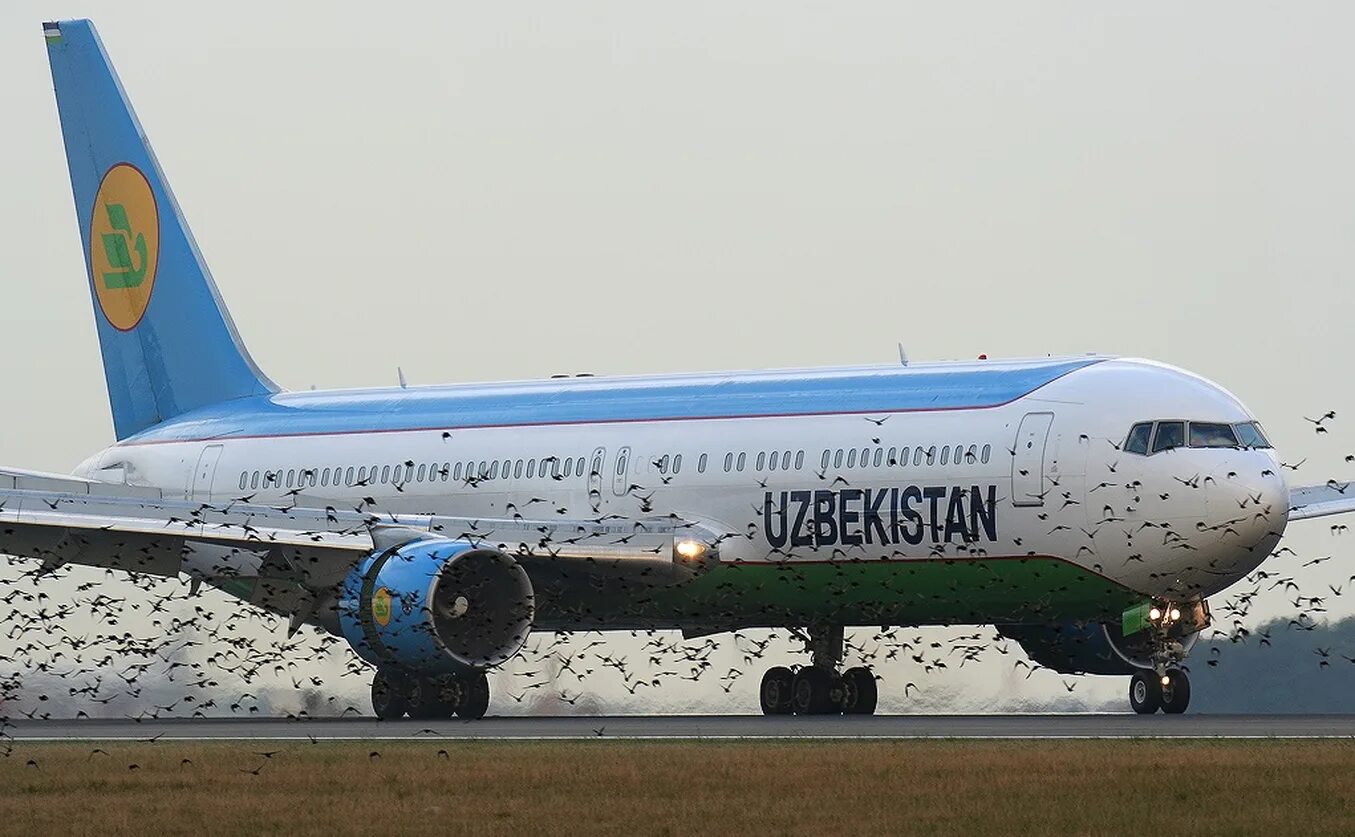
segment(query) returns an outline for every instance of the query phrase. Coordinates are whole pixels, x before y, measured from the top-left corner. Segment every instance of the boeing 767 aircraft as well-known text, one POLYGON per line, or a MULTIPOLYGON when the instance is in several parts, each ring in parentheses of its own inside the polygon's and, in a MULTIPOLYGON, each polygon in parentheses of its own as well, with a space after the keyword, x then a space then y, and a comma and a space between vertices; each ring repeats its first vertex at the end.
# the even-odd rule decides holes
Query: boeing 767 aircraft
POLYGON ((379 717, 481 717, 490 702, 486 671, 514 657, 532 631, 668 629, 695 636, 748 628, 791 629, 805 639, 812 663, 766 670, 759 691, 766 714, 873 713, 879 685, 868 667, 842 668, 845 627, 990 623, 1056 672, 1128 675, 1134 711, 1182 713, 1191 695, 1182 660, 1211 618, 1207 600, 1261 565, 1294 519, 1355 511, 1355 499, 1326 486, 1290 488, 1257 420, 1233 395, 1202 377, 1160 363, 1102 356, 538 381, 287 393, 268 380, 244 346, 91 22, 77 19, 44 25, 116 437, 67 475, 0 471, 0 551, 54 567, 74 563, 207 583, 256 606, 340 636, 375 669, 371 701, 379 717))

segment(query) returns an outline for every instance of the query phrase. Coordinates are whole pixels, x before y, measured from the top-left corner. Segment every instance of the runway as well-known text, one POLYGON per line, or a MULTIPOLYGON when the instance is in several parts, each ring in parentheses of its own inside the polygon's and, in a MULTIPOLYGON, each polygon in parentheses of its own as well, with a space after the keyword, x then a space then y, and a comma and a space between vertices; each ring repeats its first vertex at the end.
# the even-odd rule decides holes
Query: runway
POLYGON ((158 741, 257 740, 584 740, 613 739, 756 740, 799 739, 1029 739, 1355 738, 1355 715, 1191 715, 1069 714, 1065 715, 908 715, 860 717, 650 716, 490 717, 474 722, 405 720, 396 722, 357 718, 296 720, 281 719, 53 720, 10 720, 4 733, 17 741, 154 740, 158 741))

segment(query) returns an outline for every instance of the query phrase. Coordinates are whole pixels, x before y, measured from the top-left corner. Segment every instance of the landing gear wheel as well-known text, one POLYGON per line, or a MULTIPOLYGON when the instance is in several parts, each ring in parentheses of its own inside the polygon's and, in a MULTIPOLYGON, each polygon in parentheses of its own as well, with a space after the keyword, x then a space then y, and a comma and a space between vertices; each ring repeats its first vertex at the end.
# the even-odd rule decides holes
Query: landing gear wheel
POLYGON ((1190 685, 1188 677, 1185 672, 1179 669, 1171 669, 1167 673, 1168 684, 1161 686, 1161 707, 1164 713, 1171 714, 1180 714, 1185 712, 1188 706, 1190 698, 1190 685))
POLYGON ((456 709, 456 714, 464 720, 477 720, 484 716, 488 707, 490 695, 486 674, 482 671, 476 671, 459 677, 464 691, 460 703, 456 709))
POLYGON ((878 700, 878 685, 872 671, 865 667, 853 667, 842 674, 844 689, 842 704, 842 714, 855 714, 870 715, 874 714, 878 700))
POLYGON ((454 716, 457 704, 460 700, 462 691, 459 686, 449 689, 448 684, 449 676, 442 675, 428 678, 420 678, 418 687, 419 695, 417 704, 411 701, 410 717, 427 720, 450 718, 454 716))
POLYGON ((1136 713, 1146 715, 1155 713, 1162 704, 1163 692, 1160 680, 1154 671, 1140 671, 1135 673, 1131 679, 1129 691, 1130 705, 1136 713))
POLYGON ((840 678, 833 672, 816 666, 806 666, 795 673, 792 685, 792 705, 795 715, 812 715, 827 714, 838 711, 838 701, 834 699, 834 692, 841 694, 840 678), (833 689, 837 678, 839 689, 833 689))
POLYGON ((792 713, 792 690, 794 675, 790 668, 780 666, 769 669, 764 675, 760 689, 761 706, 764 715, 787 715, 792 713))
POLYGON ((405 675, 389 670, 378 669, 372 680, 371 689, 371 701, 376 718, 383 720, 393 720, 401 718, 411 707, 407 695, 409 678, 405 675))

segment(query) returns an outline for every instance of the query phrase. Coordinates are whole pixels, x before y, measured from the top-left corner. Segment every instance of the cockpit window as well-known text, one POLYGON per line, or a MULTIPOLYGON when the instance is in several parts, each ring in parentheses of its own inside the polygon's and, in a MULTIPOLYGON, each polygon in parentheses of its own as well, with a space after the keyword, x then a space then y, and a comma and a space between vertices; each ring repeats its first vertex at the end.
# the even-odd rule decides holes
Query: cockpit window
POLYGON ((1131 429, 1123 448, 1126 452, 1144 455, 1148 454, 1153 425, 1152 422, 1145 422, 1134 425, 1131 429))
POLYGON ((1196 448, 1236 447, 1239 443, 1232 427, 1228 424, 1196 422, 1192 421, 1189 426, 1189 447, 1196 448))
POLYGON ((1234 426, 1241 445, 1250 448, 1271 448, 1270 444, 1260 429, 1258 424, 1254 422, 1244 422, 1234 426))
POLYGON ((1153 453, 1176 448, 1183 446, 1185 442, 1185 423, 1181 421, 1163 421, 1158 423, 1151 449, 1153 453))

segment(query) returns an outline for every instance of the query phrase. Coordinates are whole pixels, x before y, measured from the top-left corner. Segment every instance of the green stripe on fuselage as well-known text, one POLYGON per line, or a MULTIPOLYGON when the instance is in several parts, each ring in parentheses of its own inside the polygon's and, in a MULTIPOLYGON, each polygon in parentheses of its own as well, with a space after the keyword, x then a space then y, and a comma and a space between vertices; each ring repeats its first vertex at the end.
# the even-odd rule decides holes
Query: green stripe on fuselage
POLYGON ((1118 621, 1126 608, 1143 601, 1144 596, 1060 558, 1032 557, 1007 558, 755 563, 718 565, 692 581, 673 587, 647 591, 610 589, 555 597, 539 615, 541 623, 554 627, 567 623, 598 625, 708 626, 725 628, 836 623, 850 625, 1003 624, 1051 624, 1077 620, 1118 621))

